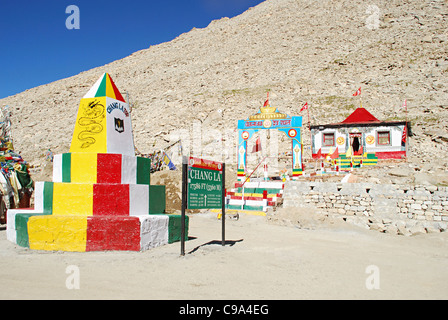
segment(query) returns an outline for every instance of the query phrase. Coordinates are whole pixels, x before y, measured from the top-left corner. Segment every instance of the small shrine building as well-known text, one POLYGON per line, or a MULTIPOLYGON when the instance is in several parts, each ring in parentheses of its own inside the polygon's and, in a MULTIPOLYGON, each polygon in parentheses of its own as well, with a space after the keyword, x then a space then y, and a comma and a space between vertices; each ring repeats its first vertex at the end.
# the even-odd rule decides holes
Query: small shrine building
POLYGON ((408 141, 407 136, 409 135, 410 123, 406 121, 381 121, 364 108, 358 108, 342 122, 322 125, 311 125, 312 147, 312 154, 313 158, 318 158, 322 155, 324 157, 336 151, 340 154, 345 153, 351 148, 353 155, 362 155, 366 153, 373 153, 379 159, 402 159, 407 157, 408 145, 408 141))

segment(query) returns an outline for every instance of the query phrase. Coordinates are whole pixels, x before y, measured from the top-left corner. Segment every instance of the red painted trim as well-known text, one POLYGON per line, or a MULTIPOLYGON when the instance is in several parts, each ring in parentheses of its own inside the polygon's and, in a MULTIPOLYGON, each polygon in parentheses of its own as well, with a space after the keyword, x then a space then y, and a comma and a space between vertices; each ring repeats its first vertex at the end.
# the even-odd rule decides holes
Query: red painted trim
POLYGON ((130 204, 129 185, 125 184, 93 184, 93 216, 129 216, 130 204))
MULTIPOLYGON (((248 197, 246 196, 245 195, 244 200, 258 200, 260 201, 265 199, 261 197, 254 197, 250 196, 248 197)), ((235 200, 242 200, 242 196, 230 196, 230 199, 235 200)), ((265 198, 269 201, 273 201, 273 198, 265 198)))
MULTIPOLYGON (((324 154, 322 152, 321 156, 321 160, 325 160, 325 159, 329 154, 330 153, 324 154)), ((317 157, 317 152, 316 154, 312 154, 312 157, 313 159, 317 159, 318 155, 317 157)))
POLYGON ((188 165, 192 167, 205 169, 217 171, 222 171, 222 163, 214 161, 204 159, 200 158, 193 157, 189 157, 188 162, 189 160, 188 165), (192 166, 191 164, 191 160, 193 160, 194 164, 192 166))
POLYGON ((401 159, 405 157, 406 155, 406 151, 394 151, 390 152, 377 152, 375 153, 378 159, 401 159))
POLYGON ((140 251, 140 222, 138 217, 105 217, 91 216, 87 218, 87 232, 86 251, 120 250, 140 251))
MULTIPOLYGON (((401 159, 406 156, 406 151, 393 151, 389 152, 376 152, 375 154, 378 158, 379 159, 401 159)), ((317 154, 312 154, 313 159, 317 159, 317 154)), ((321 157, 321 160, 323 160, 326 158, 327 154, 323 154, 323 159, 321 157)))
POLYGON ((122 154, 109 154, 99 153, 97 156, 97 183, 121 183, 122 161, 122 154))

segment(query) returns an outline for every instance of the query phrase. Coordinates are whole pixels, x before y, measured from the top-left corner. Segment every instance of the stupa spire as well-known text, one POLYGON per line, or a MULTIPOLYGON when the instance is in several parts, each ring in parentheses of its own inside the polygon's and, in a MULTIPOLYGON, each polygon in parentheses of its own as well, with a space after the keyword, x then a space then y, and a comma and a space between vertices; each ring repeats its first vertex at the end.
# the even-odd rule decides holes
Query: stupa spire
POLYGON ((129 104, 128 105, 108 73, 104 73, 96 82, 81 100, 79 107, 73 135, 71 143, 70 152, 111 153, 116 153, 134 156, 134 146, 129 104))

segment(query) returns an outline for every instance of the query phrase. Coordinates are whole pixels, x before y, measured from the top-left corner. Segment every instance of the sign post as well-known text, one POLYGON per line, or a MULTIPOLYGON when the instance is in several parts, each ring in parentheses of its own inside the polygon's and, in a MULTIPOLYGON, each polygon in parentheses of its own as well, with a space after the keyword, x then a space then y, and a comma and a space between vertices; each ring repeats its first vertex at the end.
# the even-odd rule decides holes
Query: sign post
POLYGON ((222 209, 221 207, 222 213, 221 217, 222 221, 222 246, 225 246, 225 208, 226 200, 225 178, 225 163, 223 163, 222 166, 222 209))
POLYGON ((185 237, 184 233, 185 223, 185 209, 217 209, 221 208, 222 212, 222 245, 225 246, 225 164, 213 161, 192 157, 183 157, 182 174, 182 223, 181 248, 181 256, 185 255, 185 237))
POLYGON ((183 156, 182 171, 182 192, 181 213, 181 255, 184 256, 185 254, 185 219, 186 201, 187 201, 186 197, 186 193, 188 182, 187 177, 188 167, 187 158, 183 156))

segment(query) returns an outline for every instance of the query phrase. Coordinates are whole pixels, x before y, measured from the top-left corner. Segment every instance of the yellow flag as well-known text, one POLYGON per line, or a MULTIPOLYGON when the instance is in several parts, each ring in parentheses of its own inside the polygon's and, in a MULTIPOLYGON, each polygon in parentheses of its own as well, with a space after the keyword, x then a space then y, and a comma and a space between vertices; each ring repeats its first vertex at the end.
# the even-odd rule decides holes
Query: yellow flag
POLYGON ((333 154, 333 147, 331 147, 328 154, 327 153, 326 160, 329 160, 331 155, 333 154))
POLYGON ((352 156, 352 148, 350 145, 349 148, 346 153, 346 158, 351 158, 352 156))

